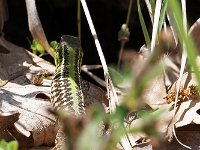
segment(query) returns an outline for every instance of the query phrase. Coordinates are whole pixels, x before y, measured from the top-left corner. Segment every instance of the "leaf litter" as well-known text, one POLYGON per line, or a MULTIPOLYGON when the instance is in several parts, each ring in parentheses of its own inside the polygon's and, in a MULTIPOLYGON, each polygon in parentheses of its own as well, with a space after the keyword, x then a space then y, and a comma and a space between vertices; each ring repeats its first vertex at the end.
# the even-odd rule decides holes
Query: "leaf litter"
MULTIPOLYGON (((45 79, 41 86, 37 86, 32 84, 32 80, 38 71, 47 70, 50 72, 53 72, 55 67, 48 62, 38 57, 22 48, 15 45, 7 41, 2 37, 0 39, 0 44, 4 46, 10 52, 5 54, 0 54, 0 66, 2 66, 0 69, 0 137, 4 139, 11 140, 17 140, 19 143, 21 148, 23 147, 25 148, 42 145, 50 146, 54 145, 55 138, 57 131, 56 121, 56 117, 48 110, 52 108, 50 101, 50 88, 51 82, 45 79)), ((86 92, 86 101, 87 105, 94 103, 102 103, 102 107, 106 108, 108 104, 107 103, 105 91, 104 91, 90 82, 89 86, 86 92)), ((45 150, 45 147, 40 148, 45 150)))

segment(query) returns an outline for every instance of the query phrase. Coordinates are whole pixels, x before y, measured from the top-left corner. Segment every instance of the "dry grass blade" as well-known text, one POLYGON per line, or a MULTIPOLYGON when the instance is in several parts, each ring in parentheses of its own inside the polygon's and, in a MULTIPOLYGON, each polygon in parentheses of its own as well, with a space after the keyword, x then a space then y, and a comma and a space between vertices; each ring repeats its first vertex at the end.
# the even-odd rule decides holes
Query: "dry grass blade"
POLYGON ((149 0, 145 0, 145 1, 149 14, 152 24, 153 24, 153 15, 151 7, 149 0))
POLYGON ((178 37, 176 32, 175 31, 173 23, 171 20, 171 15, 168 11, 167 14, 167 18, 169 22, 170 28, 172 32, 175 42, 176 46, 178 45, 178 37))
POLYGON ((176 95, 174 107, 174 116, 172 121, 173 125, 173 131, 172 129, 174 136, 178 142, 179 143, 183 146, 189 149, 191 149, 191 148, 184 144, 177 138, 175 130, 175 123, 174 121, 176 112, 176 108, 178 99, 178 95, 180 88, 183 75, 184 71, 184 69, 186 65, 187 53, 186 55, 185 49, 182 54, 181 65, 181 67, 179 77, 180 80, 178 80, 176 92, 176 95))
POLYGON ((110 104, 114 104, 115 105, 110 105, 110 110, 111 112, 115 110, 116 106, 118 103, 118 98, 115 90, 111 79, 109 74, 108 69, 104 55, 102 51, 102 49, 100 43, 98 39, 97 34, 92 21, 87 5, 85 0, 81 0, 81 2, 83 9, 85 13, 85 15, 89 25, 91 33, 92 33, 95 43, 97 49, 101 62, 104 72, 105 82, 106 80, 106 86, 108 94, 108 98, 110 99, 110 104), (113 99, 111 95, 111 93, 113 95, 113 99))
POLYGON ((153 27, 152 37, 151 42, 151 46, 150 51, 153 52, 154 51, 157 37, 158 28, 160 15, 161 8, 162 2, 162 0, 157 0, 156 2, 155 13, 153 27))

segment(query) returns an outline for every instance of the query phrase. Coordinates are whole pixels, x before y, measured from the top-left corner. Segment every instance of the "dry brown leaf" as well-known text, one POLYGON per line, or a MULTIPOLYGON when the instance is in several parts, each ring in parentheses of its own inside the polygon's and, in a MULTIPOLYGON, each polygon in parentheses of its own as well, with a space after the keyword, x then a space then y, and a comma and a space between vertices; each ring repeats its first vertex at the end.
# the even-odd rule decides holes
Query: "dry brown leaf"
POLYGON ((164 80, 164 76, 162 75, 161 75, 157 77, 152 81, 151 82, 149 86, 148 86, 143 95, 143 98, 148 105, 153 109, 162 108, 160 107, 165 107, 167 105, 163 98, 165 97, 167 93, 166 94, 166 89, 164 80))
POLYGON ((200 19, 198 19, 191 27, 189 31, 189 33, 192 37, 194 41, 194 42, 199 54, 200 54, 200 35, 199 37, 200 33, 200 19))
POLYGON ((200 109, 200 103, 197 99, 196 101, 192 100, 187 100, 189 101, 183 102, 181 103, 180 107, 179 107, 175 116, 175 120, 176 124, 175 125, 176 127, 180 127, 185 126, 189 124, 200 124, 200 117, 199 113, 200 109))
POLYGON ((54 140, 57 130, 56 132, 55 123, 55 118, 49 111, 48 113, 48 109, 51 105, 50 102, 41 100, 40 99, 36 100, 35 99, 34 97, 38 90, 40 91, 43 89, 36 89, 33 87, 27 87, 26 85, 26 88, 19 86, 15 85, 15 88, 9 87, 2 88, 1 91, 4 92, 0 94, 1 100, 2 101, 1 110, 6 111, 13 111, 17 110, 21 113, 19 120, 14 124, 15 128, 19 131, 19 133, 27 137, 29 137, 33 138, 33 145, 39 145, 43 144, 48 145, 52 145, 54 144, 54 140))
POLYGON ((172 58, 171 58, 166 55, 164 55, 163 60, 163 62, 166 68, 165 73, 165 84, 167 88, 171 86, 173 82, 174 83, 176 81, 179 75, 179 68, 172 60, 172 58))
POLYGON ((180 81, 180 78, 179 78, 173 83, 168 92, 169 93, 172 91, 176 91, 178 82, 179 82, 180 82, 180 86, 180 87, 185 88, 186 88, 190 85, 192 85, 188 83, 191 81, 191 75, 187 72, 185 72, 182 77, 181 83, 180 81))
POLYGON ((89 82, 85 83, 89 85, 87 85, 88 87, 88 88, 84 93, 86 106, 88 106, 92 104, 101 104, 101 105, 105 110, 107 109, 109 104, 108 103, 108 102, 105 91, 93 84, 89 82))
POLYGON ((0 131, 4 130, 14 125, 14 124, 19 118, 19 114, 20 116, 19 112, 15 111, 12 111, 8 112, 4 113, 6 112, 0 112, 0 131))
POLYGON ((46 93, 50 93, 50 87, 46 86, 42 87, 37 87, 30 84, 31 75, 36 71, 49 68, 47 69, 53 72, 54 67, 50 64, 26 51, 25 49, 18 47, 6 41, 5 39, 1 38, 0 42, 5 48, 9 50, 9 54, 0 54, 0 65, 2 66, 0 69, 0 79, 2 82, 0 92, 0 103, 1 101, 0 110, 4 112, 17 111, 21 114, 20 115, 19 120, 15 123, 13 128, 9 128, 9 132, 18 140, 21 146, 26 145, 26 146, 41 145, 41 144, 52 145, 54 144, 54 139, 57 131, 55 127, 55 117, 51 114, 47 110, 51 105, 49 101, 45 101, 41 99, 35 99, 35 95, 40 92, 46 93))
POLYGON ((15 111, 5 112, 7 113, 0 111, 0 139, 5 139, 7 141, 14 140, 14 137, 10 135, 9 128, 12 128, 13 127, 15 122, 19 119, 19 114, 20 116, 19 112, 15 111))

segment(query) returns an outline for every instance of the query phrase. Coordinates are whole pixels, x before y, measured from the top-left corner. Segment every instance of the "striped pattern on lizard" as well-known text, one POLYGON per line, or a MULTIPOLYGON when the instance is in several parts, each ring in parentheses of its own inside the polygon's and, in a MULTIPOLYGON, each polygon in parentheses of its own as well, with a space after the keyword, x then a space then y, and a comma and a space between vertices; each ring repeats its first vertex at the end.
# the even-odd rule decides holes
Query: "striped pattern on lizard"
POLYGON ((84 100, 84 98, 82 90, 82 83, 80 75, 82 59, 83 54, 82 53, 81 44, 78 38, 71 36, 67 35, 63 35, 65 36, 62 36, 57 48, 56 51, 55 61, 56 65, 55 74, 52 82, 51 89, 51 102, 56 110, 57 111, 61 110, 65 110, 71 114, 78 116, 79 116, 85 113, 84 100))
MULTIPOLYGON (((85 114, 85 106, 83 93, 82 88, 82 83, 80 74, 83 52, 82 54, 81 44, 78 38, 71 36, 67 35, 63 35, 65 36, 62 36, 60 41, 56 49, 55 61, 56 67, 54 76, 52 81, 51 88, 51 102, 53 105, 56 111, 62 111, 62 110, 66 111, 71 115, 76 116, 74 117, 79 117, 85 114)), ((62 130, 62 125, 60 121, 59 123, 59 129, 56 138, 54 150, 60 150, 64 149, 64 144, 65 146, 66 141, 70 143, 69 144, 75 141, 70 141, 69 136, 67 140, 62 130)), ((72 146, 71 149, 73 149, 72 146)))

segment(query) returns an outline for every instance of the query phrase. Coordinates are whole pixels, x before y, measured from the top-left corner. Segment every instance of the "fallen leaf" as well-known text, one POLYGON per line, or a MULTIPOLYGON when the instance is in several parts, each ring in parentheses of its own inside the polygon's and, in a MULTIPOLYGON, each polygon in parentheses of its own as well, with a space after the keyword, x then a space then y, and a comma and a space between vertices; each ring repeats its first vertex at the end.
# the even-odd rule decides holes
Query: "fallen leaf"
POLYGON ((10 130, 8 129, 13 127, 15 122, 19 119, 19 114, 20 116, 19 112, 16 111, 4 112, 1 111, 0 114, 0 139, 5 139, 7 141, 14 140, 14 137, 10 135, 9 131, 10 130))
POLYGON ((199 37, 200 31, 200 17, 191 27, 189 31, 189 33, 193 39, 194 42, 199 54, 200 54, 200 35, 199 37))
POLYGON ((164 79, 164 77, 165 76, 161 75, 159 76, 154 79, 153 80, 146 89, 142 97, 145 101, 145 103, 146 103, 153 109, 162 108, 160 107, 165 107, 167 105, 163 98, 167 95, 166 90, 164 79))
MULTIPOLYGON (((19 137, 22 138, 24 135, 26 138, 30 137, 33 141, 31 142, 34 144, 29 146, 45 144, 46 145, 53 145, 54 143, 54 139, 57 131, 55 127, 55 123, 56 119, 55 118, 48 110, 51 106, 50 101, 47 101, 39 98, 35 99, 35 96, 39 93, 44 92, 42 93, 50 92, 50 87, 37 87, 33 85, 21 85, 16 83, 20 81, 23 79, 23 77, 20 77, 13 80, 2 87, 0 91, 1 105, 0 109, 4 111, 16 111, 16 110, 21 114, 19 119, 14 125, 16 129, 19 133, 23 135, 19 137)), ((13 136, 17 136, 15 131, 14 133, 13 131, 13 136)), ((17 140, 21 141, 22 139, 17 139, 17 140)))
POLYGON ((14 126, 14 124, 19 118, 19 114, 20 116, 19 112, 15 111, 11 111, 9 112, 0 112, 0 131, 4 130, 12 126, 13 124, 14 126))
POLYGON ((200 114, 199 116, 198 112, 200 109, 200 104, 199 100, 193 101, 195 100, 189 100, 185 102, 182 102, 180 106, 181 107, 179 107, 175 116, 175 120, 176 124, 175 125, 176 127, 180 127, 185 126, 192 123, 199 124, 200 124, 200 114))

